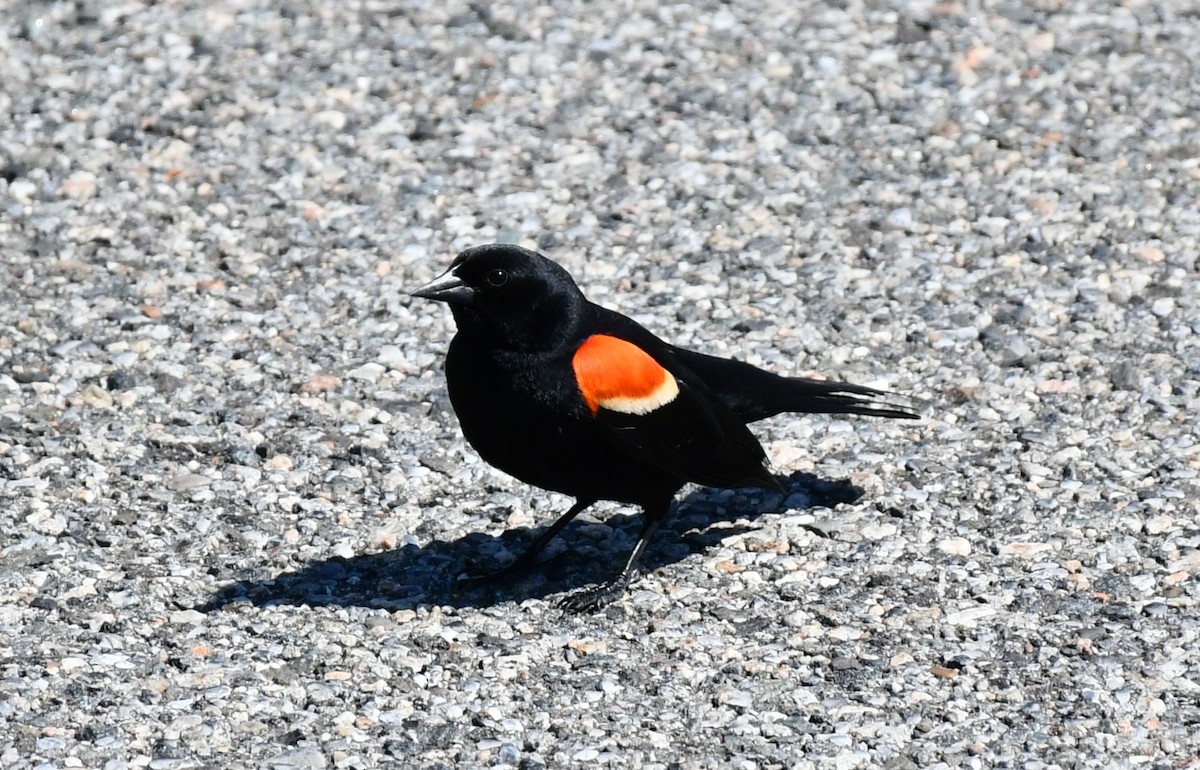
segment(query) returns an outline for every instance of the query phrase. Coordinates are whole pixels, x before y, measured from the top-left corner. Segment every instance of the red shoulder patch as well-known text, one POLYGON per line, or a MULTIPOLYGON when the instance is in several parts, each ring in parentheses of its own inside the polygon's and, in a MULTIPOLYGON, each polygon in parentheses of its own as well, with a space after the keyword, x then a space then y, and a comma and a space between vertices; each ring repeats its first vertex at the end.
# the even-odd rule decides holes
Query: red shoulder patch
POLYGON ((588 338, 575 353, 572 361, 577 383, 589 409, 595 414, 602 408, 614 411, 635 414, 645 414, 675 399, 679 391, 676 379, 647 353, 632 343, 609 335, 597 334, 588 338))

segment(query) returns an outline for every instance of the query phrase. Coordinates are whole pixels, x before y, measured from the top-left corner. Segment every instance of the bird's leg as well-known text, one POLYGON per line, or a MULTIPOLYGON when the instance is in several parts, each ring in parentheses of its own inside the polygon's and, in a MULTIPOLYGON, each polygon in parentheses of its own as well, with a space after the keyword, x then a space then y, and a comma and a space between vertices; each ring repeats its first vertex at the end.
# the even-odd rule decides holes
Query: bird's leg
POLYGON ((571 612, 582 612, 596 610, 601 608, 621 595, 636 575, 636 567, 652 536, 670 512, 671 497, 657 503, 643 506, 645 518, 641 534, 631 554, 619 574, 611 580, 595 585, 587 586, 567 594, 558 600, 558 607, 571 612))
POLYGON ((539 536, 535 540, 524 552, 508 565, 498 570, 465 578, 460 581, 460 586, 473 587, 518 577, 524 574, 535 564, 537 556, 560 531, 581 512, 592 505, 596 501, 583 499, 578 501, 539 536))

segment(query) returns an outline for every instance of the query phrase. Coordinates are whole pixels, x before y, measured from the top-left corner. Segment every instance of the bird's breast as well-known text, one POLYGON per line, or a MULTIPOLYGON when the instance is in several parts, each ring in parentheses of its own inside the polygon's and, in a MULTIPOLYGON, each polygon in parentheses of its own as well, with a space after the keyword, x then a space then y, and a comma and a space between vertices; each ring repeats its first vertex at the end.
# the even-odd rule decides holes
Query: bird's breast
POLYGON ((448 393, 466 439, 486 462, 528 483, 574 495, 570 480, 607 451, 595 430, 586 405, 574 381, 569 360, 546 356, 487 353, 452 346, 446 369, 448 393))

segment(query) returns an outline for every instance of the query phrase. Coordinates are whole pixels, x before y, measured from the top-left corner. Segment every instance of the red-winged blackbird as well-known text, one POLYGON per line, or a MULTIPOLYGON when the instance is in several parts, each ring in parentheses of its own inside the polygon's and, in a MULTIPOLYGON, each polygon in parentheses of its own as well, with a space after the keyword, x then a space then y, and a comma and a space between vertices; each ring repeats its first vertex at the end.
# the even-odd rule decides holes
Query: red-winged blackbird
POLYGON ((624 591, 651 536, 667 516, 675 493, 688 482, 718 487, 782 489, 766 466, 765 452, 745 424, 783 412, 842 413, 898 418, 919 416, 893 394, 850 384, 779 376, 738 361, 714 357, 669 345, 624 315, 589 302, 563 267, 536 253, 516 246, 495 244, 463 251, 441 277, 411 293, 415 296, 449 303, 458 329, 446 356, 446 383, 465 438, 487 463, 525 482, 577 498, 575 504, 532 543, 509 567, 486 577, 510 575, 530 567, 541 549, 577 514, 601 499, 642 506, 646 520, 632 553, 615 579, 567 594, 559 604, 577 611, 601 606, 624 591))

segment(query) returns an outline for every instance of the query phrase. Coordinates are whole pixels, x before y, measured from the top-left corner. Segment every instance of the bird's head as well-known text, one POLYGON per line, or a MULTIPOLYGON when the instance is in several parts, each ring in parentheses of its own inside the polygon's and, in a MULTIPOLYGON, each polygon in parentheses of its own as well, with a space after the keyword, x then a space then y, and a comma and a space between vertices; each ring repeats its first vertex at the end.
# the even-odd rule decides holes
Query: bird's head
POLYGON ((446 272, 433 281, 411 292, 412 296, 449 303, 460 332, 486 341, 494 347, 533 350, 550 348, 569 333, 585 300, 571 277, 562 267, 537 253, 514 245, 494 244, 468 249, 459 254, 446 272))

